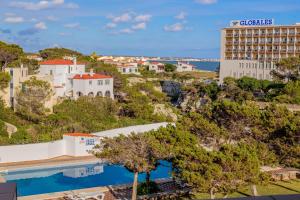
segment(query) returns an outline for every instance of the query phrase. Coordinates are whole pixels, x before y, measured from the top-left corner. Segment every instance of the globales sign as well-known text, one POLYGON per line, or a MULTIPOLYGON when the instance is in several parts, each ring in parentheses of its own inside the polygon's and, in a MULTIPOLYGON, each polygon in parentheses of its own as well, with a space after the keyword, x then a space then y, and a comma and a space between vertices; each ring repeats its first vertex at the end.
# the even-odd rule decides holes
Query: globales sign
POLYGON ((230 26, 269 26, 274 25, 274 19, 252 19, 250 20, 234 20, 230 22, 230 26))

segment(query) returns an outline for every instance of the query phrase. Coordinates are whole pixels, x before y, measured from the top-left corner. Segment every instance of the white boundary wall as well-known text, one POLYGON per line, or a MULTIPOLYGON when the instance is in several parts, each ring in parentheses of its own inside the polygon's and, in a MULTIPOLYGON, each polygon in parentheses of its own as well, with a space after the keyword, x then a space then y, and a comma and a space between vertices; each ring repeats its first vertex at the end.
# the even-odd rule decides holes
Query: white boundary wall
MULTIPOLYGON (((65 136, 63 140, 46 143, 28 144, 22 145, 18 145, 0 146, 0 164, 3 163, 19 162, 39 160, 49 159, 65 155, 70 156, 87 156, 89 155, 85 148, 90 149, 92 147, 79 146, 84 149, 78 149, 74 151, 78 146, 76 143, 76 138, 74 138, 73 143, 65 136)), ((120 135, 120 134, 127 135, 133 132, 138 133, 142 133, 147 131, 154 130, 158 129, 158 128, 167 126, 170 123, 154 123, 156 124, 140 125, 127 127, 99 132, 92 134, 101 137, 114 137, 120 135)))

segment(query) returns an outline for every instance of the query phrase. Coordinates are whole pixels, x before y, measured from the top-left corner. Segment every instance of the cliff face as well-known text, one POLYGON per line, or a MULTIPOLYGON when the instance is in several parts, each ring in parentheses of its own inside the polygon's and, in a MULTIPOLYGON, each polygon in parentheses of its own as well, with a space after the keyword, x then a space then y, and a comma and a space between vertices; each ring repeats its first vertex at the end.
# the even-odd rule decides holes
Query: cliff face
POLYGON ((161 81, 162 92, 163 92, 167 94, 167 96, 171 97, 173 103, 177 102, 178 99, 181 94, 182 90, 181 89, 181 84, 177 82, 173 81, 161 81))

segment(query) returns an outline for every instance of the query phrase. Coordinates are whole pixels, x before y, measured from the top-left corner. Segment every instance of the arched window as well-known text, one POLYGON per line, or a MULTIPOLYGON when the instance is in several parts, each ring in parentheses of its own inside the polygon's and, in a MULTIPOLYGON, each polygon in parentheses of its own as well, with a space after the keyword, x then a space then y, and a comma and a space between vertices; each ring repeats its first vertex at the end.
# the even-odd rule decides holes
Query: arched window
POLYGON ((97 91, 97 96, 103 97, 103 95, 101 91, 99 91, 98 93, 97 91))
POLYGON ((77 91, 77 96, 79 97, 83 96, 83 93, 79 91, 78 93, 77 91))
POLYGON ((87 96, 94 97, 94 93, 92 92, 91 92, 87 94, 89 95, 87 96))
POLYGON ((109 97, 110 99, 111 93, 110 95, 110 91, 106 91, 105 93, 105 97, 109 97))

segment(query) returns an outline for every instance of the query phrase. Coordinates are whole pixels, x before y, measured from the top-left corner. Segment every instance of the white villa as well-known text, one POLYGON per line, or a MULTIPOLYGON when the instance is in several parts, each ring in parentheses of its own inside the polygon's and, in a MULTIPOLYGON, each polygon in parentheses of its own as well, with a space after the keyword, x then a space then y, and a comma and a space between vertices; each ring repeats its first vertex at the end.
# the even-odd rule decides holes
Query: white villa
POLYGON ((70 80, 72 80, 72 84, 73 97, 76 99, 81 96, 89 96, 93 97, 98 96, 103 97, 114 98, 113 91, 113 77, 105 75, 100 74, 96 74, 91 71, 90 73, 82 74, 77 74, 70 80))
POLYGON ((89 73, 85 73, 85 64, 81 63, 77 63, 76 57, 72 60, 59 59, 44 61, 40 63, 39 75, 49 75, 53 77, 52 79, 55 91, 55 95, 58 97, 70 97, 76 99, 81 96, 100 96, 104 97, 114 98, 113 87, 113 77, 100 74, 97 74, 92 71, 89 73))
POLYGON ((155 62, 151 62, 149 65, 149 71, 155 71, 157 73, 161 73, 165 71, 165 65, 163 63, 155 62))
POLYGON ((176 66, 177 67, 176 70, 178 72, 187 72, 194 71, 195 67, 194 65, 189 64, 189 62, 178 62, 176 66))
POLYGON ((119 72, 123 74, 134 74, 138 75, 140 74, 138 70, 138 63, 130 63, 126 64, 121 64, 117 66, 119 72))

